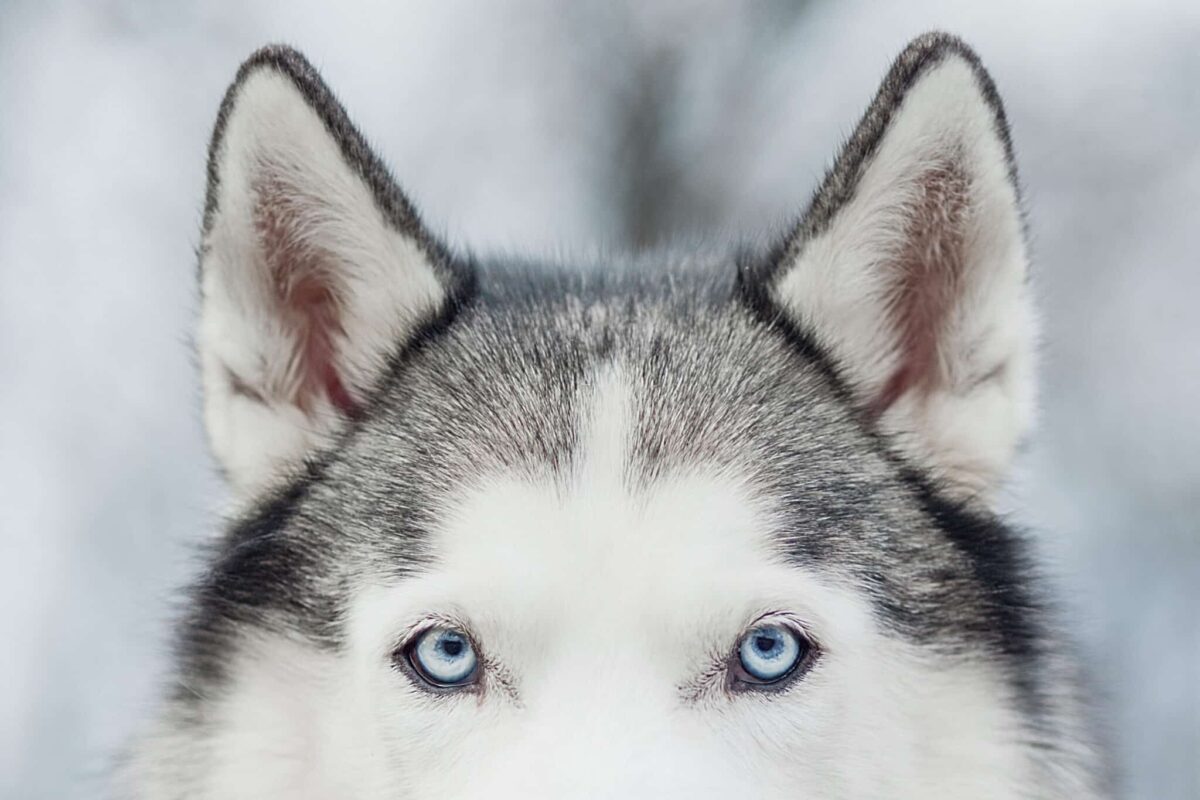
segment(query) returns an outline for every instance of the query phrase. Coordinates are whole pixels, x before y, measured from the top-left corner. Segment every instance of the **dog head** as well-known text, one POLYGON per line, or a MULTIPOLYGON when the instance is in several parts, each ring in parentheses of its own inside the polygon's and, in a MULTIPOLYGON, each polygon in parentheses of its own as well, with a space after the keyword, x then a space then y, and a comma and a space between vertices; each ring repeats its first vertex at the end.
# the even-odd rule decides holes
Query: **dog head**
POLYGON ((993 84, 972 52, 951 36, 926 35, 905 49, 797 225, 768 252, 639 271, 612 265, 585 275, 460 260, 429 231, 307 61, 282 47, 262 50, 244 65, 223 104, 212 146, 201 258, 202 314, 199 342, 209 437, 243 509, 219 542, 181 628, 178 692, 137 764, 146 787, 193 787, 196 796, 417 798, 1016 797, 1054 785, 1077 797, 1087 780, 1055 733, 1070 723, 1068 694, 1045 679, 1053 665, 1018 540, 987 508, 1030 418, 1032 337, 1026 254, 1008 128, 993 84))

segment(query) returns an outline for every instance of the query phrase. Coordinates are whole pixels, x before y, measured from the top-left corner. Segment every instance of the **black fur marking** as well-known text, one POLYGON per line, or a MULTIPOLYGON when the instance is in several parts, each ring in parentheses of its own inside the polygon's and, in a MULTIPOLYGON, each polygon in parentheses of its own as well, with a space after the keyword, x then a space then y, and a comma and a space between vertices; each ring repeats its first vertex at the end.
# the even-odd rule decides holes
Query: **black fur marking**
POLYGON ((974 569, 974 579, 984 590, 991 607, 988 631, 978 631, 995 641, 1001 651, 1018 663, 1035 662, 1040 654, 1038 645, 1042 632, 1034 622, 1042 610, 1041 604, 1029 589, 1030 580, 1037 574, 1021 535, 991 515, 969 509, 964 504, 945 499, 922 475, 909 473, 902 476, 915 489, 925 510, 952 544, 967 556, 974 569))
MULTIPOLYGON (((220 684, 225 676, 236 626, 240 624, 275 628, 269 621, 270 612, 286 608, 304 594, 304 575, 315 554, 306 552, 285 535, 287 528, 314 483, 321 479, 326 461, 313 461, 306 465, 304 473, 266 498, 239 520, 235 521, 213 548, 207 569, 190 591, 189 613, 180 626, 176 649, 189 682, 175 687, 180 700, 194 699, 197 688, 220 684)), ((312 637, 318 642, 323 636, 312 637)))
POLYGON ((1019 699, 1035 720, 1043 710, 1039 699, 1047 638, 1050 634, 1044 623, 1049 611, 1045 600, 1035 589, 1039 576, 1024 536, 989 512, 978 511, 942 495, 932 481, 916 469, 901 469, 901 478, 912 488, 925 511, 949 542, 965 556, 971 566, 973 582, 983 593, 982 612, 969 622, 964 632, 979 640, 991 643, 1008 663, 1010 680, 1019 699))

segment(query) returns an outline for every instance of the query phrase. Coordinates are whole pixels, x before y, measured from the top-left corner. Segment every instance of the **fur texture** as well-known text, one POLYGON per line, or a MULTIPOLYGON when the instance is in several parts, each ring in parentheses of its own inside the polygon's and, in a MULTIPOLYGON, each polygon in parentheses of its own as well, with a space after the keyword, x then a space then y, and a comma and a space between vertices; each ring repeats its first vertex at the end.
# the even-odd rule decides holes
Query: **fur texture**
POLYGON ((309 65, 294 51, 269 47, 246 62, 222 107, 212 149, 201 268, 206 415, 215 450, 243 500, 243 511, 217 543, 180 626, 176 679, 159 715, 121 770, 118 790, 130 798, 720 798, 1101 798, 1106 790, 1071 661, 1046 609, 1022 541, 987 505, 1030 415, 1032 327, 1013 153, 997 92, 973 53, 954 37, 931 33, 908 46, 795 230, 764 255, 671 257, 589 271, 455 261, 430 235, 309 65), (740 688, 729 677, 738 640, 761 620, 786 620, 813 645, 805 670, 780 686, 740 688), (433 623, 465 630, 480 651, 480 679, 466 691, 431 687, 404 665, 405 642, 433 623))

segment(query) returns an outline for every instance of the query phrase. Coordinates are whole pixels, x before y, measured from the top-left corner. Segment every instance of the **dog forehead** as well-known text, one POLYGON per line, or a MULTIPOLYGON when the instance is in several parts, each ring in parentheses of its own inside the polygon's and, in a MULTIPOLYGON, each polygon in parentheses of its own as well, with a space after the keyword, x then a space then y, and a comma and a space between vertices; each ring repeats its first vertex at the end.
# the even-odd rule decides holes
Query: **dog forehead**
POLYGON ((655 597, 666 597, 671 606, 690 597, 712 596, 723 578, 742 581, 779 565, 766 533, 770 516, 735 467, 698 464, 663 474, 648 483, 635 477, 636 428, 640 410, 629 372, 617 362, 595 366, 577 414, 577 451, 569 469, 555 474, 494 475, 477 482, 447 503, 445 519, 431 541, 441 571, 474 588, 496 593, 508 590, 514 599, 532 600, 546 592, 565 602, 595 609, 625 605, 651 607, 655 597))
POLYGON ((642 488, 583 475, 562 486, 519 478, 491 479, 467 494, 432 540, 437 570, 468 588, 510 592, 514 598, 534 600, 544 593, 594 610, 624 603, 649 608, 659 596, 674 604, 685 599, 719 595, 723 584, 744 583, 781 566, 768 538, 764 517, 736 480, 726 474, 681 474, 642 488))
POLYGON ((775 482, 781 486, 803 478, 809 488, 837 484, 840 475, 865 475, 860 460, 875 461, 860 427, 830 368, 815 349, 796 348, 785 336, 756 322, 741 304, 730 299, 718 302, 681 291, 666 297, 639 298, 615 289, 595 297, 566 291, 539 303, 482 302, 404 360, 370 412, 371 419, 351 442, 344 479, 347 483, 379 482, 441 502, 460 484, 477 484, 490 473, 558 473, 569 478, 580 462, 596 463, 605 441, 586 426, 605 409, 624 413, 618 429, 622 447, 620 467, 631 482, 651 483, 663 472, 710 471, 738 461, 742 476, 755 472, 760 480, 777 465, 775 482))
POLYGON ((517 313, 474 313, 414 357, 332 470, 328 502, 340 520, 359 520, 397 537, 373 536, 380 570, 412 560, 465 563, 523 549, 527 559, 606 559, 628 562, 641 556, 696 558, 722 552, 726 564, 741 556, 764 564, 786 547, 792 556, 820 556, 832 539, 853 538, 869 517, 886 512, 875 500, 894 477, 878 457, 820 364, 758 326, 736 306, 690 308, 649 304, 635 308, 618 301, 596 303, 567 302, 517 313))

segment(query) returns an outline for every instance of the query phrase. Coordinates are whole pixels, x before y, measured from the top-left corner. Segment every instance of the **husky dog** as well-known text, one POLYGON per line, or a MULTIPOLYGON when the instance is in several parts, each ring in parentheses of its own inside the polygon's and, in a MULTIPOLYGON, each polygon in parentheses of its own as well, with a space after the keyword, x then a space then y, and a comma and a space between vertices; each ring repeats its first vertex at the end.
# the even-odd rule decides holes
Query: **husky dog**
POLYGON ((200 262, 202 310, 198 340, 209 438, 242 509, 217 544, 179 625, 175 672, 161 712, 118 773, 125 798, 352 798, 412 800, 502 798, 1096 798, 1107 792, 1073 663, 1045 608, 1022 539, 991 510, 992 498, 1031 419, 1034 330, 1020 200, 1008 127, 994 84, 971 49, 950 35, 926 34, 905 49, 797 224, 769 250, 589 271, 480 263, 455 256, 428 229, 312 67, 296 51, 270 46, 246 61, 222 104, 212 140, 200 262))

